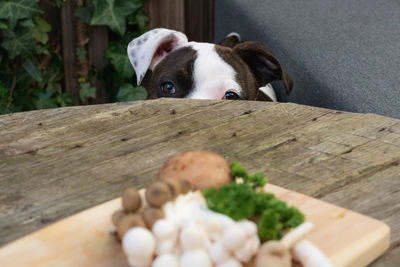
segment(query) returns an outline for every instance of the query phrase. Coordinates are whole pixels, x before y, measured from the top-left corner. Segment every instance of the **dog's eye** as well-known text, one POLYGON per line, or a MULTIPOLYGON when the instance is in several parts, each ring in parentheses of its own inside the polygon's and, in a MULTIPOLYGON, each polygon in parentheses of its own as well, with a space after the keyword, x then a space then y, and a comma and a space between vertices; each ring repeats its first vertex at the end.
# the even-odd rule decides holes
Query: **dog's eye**
POLYGON ((161 85, 161 89, 164 94, 170 94, 168 95, 175 94, 176 90, 174 84, 171 82, 165 82, 161 85))
POLYGON ((225 93, 225 99, 233 100, 238 99, 239 99, 239 98, 238 94, 234 92, 229 91, 225 93))

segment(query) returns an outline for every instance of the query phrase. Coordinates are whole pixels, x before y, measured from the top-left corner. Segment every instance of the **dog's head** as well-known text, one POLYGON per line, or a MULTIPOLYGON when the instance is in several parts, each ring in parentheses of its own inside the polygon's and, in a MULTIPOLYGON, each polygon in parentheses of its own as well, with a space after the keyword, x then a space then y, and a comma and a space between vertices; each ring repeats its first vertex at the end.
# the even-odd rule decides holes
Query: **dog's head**
POLYGON ((291 92, 293 85, 292 81, 279 62, 266 45, 260 42, 247 42, 239 43, 232 47, 225 46, 208 43, 188 42, 186 35, 180 32, 166 29, 154 29, 131 41, 127 50, 130 61, 136 73, 138 86, 143 82, 148 91, 149 98, 170 97, 200 99, 233 99, 256 100, 272 100, 258 88, 268 84, 273 81, 282 80, 287 94, 291 92), (149 68, 153 72, 147 72, 149 68))

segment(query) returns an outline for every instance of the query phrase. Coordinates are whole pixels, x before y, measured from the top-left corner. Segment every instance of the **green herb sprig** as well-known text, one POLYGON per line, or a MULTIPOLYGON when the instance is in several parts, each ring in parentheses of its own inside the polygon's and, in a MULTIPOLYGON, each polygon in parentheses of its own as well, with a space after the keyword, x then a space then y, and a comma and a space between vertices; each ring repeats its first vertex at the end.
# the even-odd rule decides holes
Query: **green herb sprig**
POLYGON ((258 192, 256 189, 265 185, 267 181, 263 174, 259 173, 249 176, 244 167, 237 162, 232 162, 231 167, 231 175, 233 179, 242 178, 243 182, 239 183, 234 182, 226 184, 218 189, 212 188, 206 189, 203 193, 209 209, 226 215, 237 221, 244 219, 258 219, 258 235, 262 241, 273 240, 277 240, 281 238, 285 230, 298 226, 304 221, 304 216, 296 207, 288 207, 286 203, 278 199, 272 194, 264 192, 258 192))

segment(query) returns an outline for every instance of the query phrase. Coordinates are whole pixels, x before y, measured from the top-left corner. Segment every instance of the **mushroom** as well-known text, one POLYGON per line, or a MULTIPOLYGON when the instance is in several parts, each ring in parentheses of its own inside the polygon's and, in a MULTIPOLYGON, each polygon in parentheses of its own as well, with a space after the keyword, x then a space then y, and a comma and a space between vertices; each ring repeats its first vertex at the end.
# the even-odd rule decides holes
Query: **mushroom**
POLYGON ((252 238, 248 239, 242 247, 238 249, 234 252, 235 257, 242 262, 246 263, 250 261, 251 259, 257 251, 260 244, 260 242, 257 236, 254 236, 257 238, 252 238))
POLYGON ((140 215, 136 214, 129 214, 124 216, 118 221, 116 226, 118 235, 120 239, 122 239, 126 232, 130 229, 134 227, 144 227, 146 226, 145 223, 140 215))
POLYGON ((245 232, 247 236, 252 236, 257 234, 258 233, 257 224, 255 222, 248 220, 241 220, 243 221, 239 221, 238 224, 245 232))
POLYGON ((156 181, 148 187, 145 193, 146 199, 149 205, 156 207, 160 207, 164 204, 171 199, 171 193, 169 188, 166 184, 162 182, 156 181))
POLYGON ((143 264, 150 263, 153 257, 155 250, 156 242, 154 237, 152 233, 147 229, 143 227, 135 227, 126 232, 125 236, 123 237, 122 244, 123 250, 130 260, 139 262, 143 264))
POLYGON ((146 207, 142 212, 142 216, 144 221, 146 225, 151 230, 155 222, 165 217, 165 215, 162 209, 158 208, 150 207, 146 207))
POLYGON ((180 259, 180 261, 181 267, 212 267, 212 263, 208 253, 204 250, 200 249, 195 249, 197 250, 192 250, 184 252, 180 259))
POLYGON ((292 263, 291 256, 288 249, 281 243, 277 241, 270 241, 263 244, 260 248, 255 260, 255 267, 273 266, 286 267, 291 267, 292 263))
POLYGON ((127 214, 122 210, 117 210, 119 211, 115 211, 112 215, 112 219, 111 217, 112 223, 115 225, 113 226, 117 226, 119 221, 127 214))
POLYGON ((293 247, 293 252, 295 259, 299 261, 305 267, 333 267, 333 265, 323 252, 309 241, 307 240, 303 240, 299 242, 293 247))
POLYGON ((295 243, 299 242, 304 236, 312 230, 313 230, 315 226, 312 222, 307 221, 301 224, 294 229, 287 233, 280 241, 285 247, 289 249, 295 245, 295 243))
POLYGON ((171 193, 172 200, 173 199, 174 199, 181 193, 182 189, 182 187, 180 181, 176 179, 168 178, 169 179, 164 179, 163 181, 168 187, 171 193))
POLYGON ((141 198, 139 192, 134 187, 130 187, 130 188, 125 189, 122 196, 122 205, 125 211, 130 212, 134 212, 138 211, 141 205, 141 198))
POLYGON ((158 240, 171 239, 176 239, 177 235, 177 229, 175 225, 173 223, 166 219, 160 219, 153 224, 152 230, 154 234, 158 240))
POLYGON ((162 180, 171 178, 180 180, 187 179, 192 185, 193 189, 200 189, 202 190, 210 187, 214 187, 218 188, 224 184, 231 181, 230 172, 230 167, 227 161, 219 155, 213 152, 202 150, 194 150, 190 151, 186 151, 176 155, 169 159, 163 166, 158 174, 157 179, 162 180))
POLYGON ((221 238, 222 236, 223 229, 222 224, 219 219, 214 216, 206 216, 208 217, 206 221, 204 223, 205 228, 211 240, 215 241, 221 238))
POLYGON ((209 253, 212 261, 217 264, 222 263, 228 260, 231 256, 229 250, 228 252, 222 243, 223 242, 217 241, 210 246, 209 253))
POLYGON ((183 250, 183 251, 187 251, 197 249, 206 249, 210 246, 210 242, 207 234, 203 227, 200 225, 192 222, 183 228, 180 234, 180 244, 183 250))
POLYGON ((233 258, 229 258, 228 260, 222 263, 216 265, 216 267, 242 267, 242 265, 237 259, 233 258))
POLYGON ((153 261, 152 267, 179 267, 179 262, 178 258, 175 255, 168 253, 160 255, 153 261))
POLYGON ((177 243, 177 239, 166 239, 162 240, 158 240, 156 246, 156 254, 159 255, 169 253, 173 254, 175 252, 177 243))
POLYGON ((246 240, 247 240, 247 236, 245 232, 239 225, 235 224, 229 227, 224 231, 223 236, 223 243, 226 248, 231 251, 233 251, 243 246, 246 240))
POLYGON ((185 194, 190 191, 191 187, 191 183, 188 180, 184 179, 180 179, 179 181, 181 185, 181 190, 182 194, 185 194))
POLYGON ((131 267, 146 267, 150 266, 151 262, 151 259, 150 259, 146 261, 144 261, 138 260, 134 258, 128 257, 128 262, 131 267))

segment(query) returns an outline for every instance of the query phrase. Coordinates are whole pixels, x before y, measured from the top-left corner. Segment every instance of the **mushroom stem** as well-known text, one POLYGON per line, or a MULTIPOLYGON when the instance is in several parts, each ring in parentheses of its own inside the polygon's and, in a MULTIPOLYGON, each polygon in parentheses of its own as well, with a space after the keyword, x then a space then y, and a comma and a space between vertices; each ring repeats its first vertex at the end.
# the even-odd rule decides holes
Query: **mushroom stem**
POLYGON ((293 252, 295 259, 299 261, 305 267, 333 267, 333 265, 323 252, 309 241, 304 239, 296 244, 293 248, 293 252))
POLYGON ((305 235, 315 228, 313 223, 308 221, 303 223, 285 235, 280 241, 287 249, 289 249, 302 239, 305 235))

